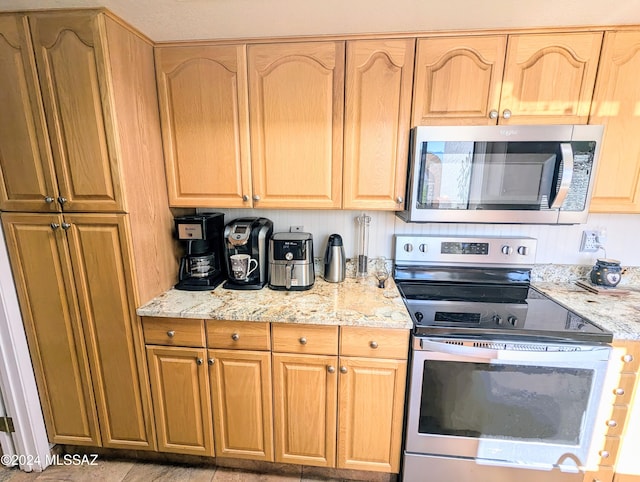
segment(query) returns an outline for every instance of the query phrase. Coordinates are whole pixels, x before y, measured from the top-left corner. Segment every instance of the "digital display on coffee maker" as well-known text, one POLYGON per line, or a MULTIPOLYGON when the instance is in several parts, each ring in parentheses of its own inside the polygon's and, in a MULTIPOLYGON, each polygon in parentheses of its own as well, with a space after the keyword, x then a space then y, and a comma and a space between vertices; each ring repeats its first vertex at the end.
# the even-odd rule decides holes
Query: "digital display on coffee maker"
POLYGON ((247 232, 247 226, 245 225, 241 226, 235 226, 234 231, 232 232, 236 233, 243 234, 247 232))

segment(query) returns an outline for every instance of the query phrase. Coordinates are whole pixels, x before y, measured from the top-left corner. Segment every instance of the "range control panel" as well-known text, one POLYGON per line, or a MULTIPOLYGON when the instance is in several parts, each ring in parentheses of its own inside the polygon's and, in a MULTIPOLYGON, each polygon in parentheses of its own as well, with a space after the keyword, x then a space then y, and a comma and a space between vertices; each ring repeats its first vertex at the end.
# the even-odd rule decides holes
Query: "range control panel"
POLYGON ((532 266, 535 262, 537 239, 527 237, 484 237, 450 236, 406 235, 395 235, 395 262, 399 265, 463 265, 470 266, 493 265, 516 266, 532 266))

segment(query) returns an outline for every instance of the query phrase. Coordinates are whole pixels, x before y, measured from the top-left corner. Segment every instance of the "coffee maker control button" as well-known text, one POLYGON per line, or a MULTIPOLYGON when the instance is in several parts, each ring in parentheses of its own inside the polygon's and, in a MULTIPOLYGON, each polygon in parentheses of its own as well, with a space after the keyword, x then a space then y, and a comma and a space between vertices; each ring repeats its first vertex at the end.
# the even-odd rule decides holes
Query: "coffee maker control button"
POLYGON ((293 253, 289 252, 285 253, 285 258, 287 261, 291 261, 293 258, 293 253))

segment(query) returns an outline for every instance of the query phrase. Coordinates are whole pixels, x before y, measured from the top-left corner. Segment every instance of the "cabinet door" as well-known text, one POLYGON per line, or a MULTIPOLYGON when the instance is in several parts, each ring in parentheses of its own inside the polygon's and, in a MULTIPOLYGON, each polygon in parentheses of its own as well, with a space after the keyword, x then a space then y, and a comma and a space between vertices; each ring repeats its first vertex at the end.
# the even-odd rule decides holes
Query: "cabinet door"
POLYGON ((209 390, 205 349, 174 347, 146 346, 150 381, 152 392, 159 451, 206 456, 214 456, 213 434, 211 419, 211 407, 209 390))
POLYGON ((590 208, 591 212, 640 213, 640 137, 636 134, 640 129, 640 118, 638 114, 638 99, 640 99, 640 83, 637 78, 640 71, 640 31, 606 32, 603 48, 601 64, 606 67, 599 70, 589 123, 605 125, 595 186, 590 208))
POLYGON ((509 37, 500 105, 500 124, 583 124, 587 123, 602 41, 602 32, 586 33, 545 34, 513 35, 509 37))
POLYGON ((50 443, 97 446, 101 445, 93 390, 73 281, 72 272, 65 235, 60 227, 61 219, 59 215, 2 213, 2 221, 36 378, 42 407, 50 443))
POLYGON ((397 40, 371 40, 351 41, 347 43, 345 118, 344 136, 343 209, 372 209, 395 210, 401 208, 405 191, 411 99, 415 41, 411 39, 397 40))
POLYGON ((115 120, 111 106, 104 32, 104 20, 100 14, 80 12, 48 13, 30 14, 30 22, 37 66, 44 103, 60 194, 64 198, 63 209, 67 211, 121 211, 125 209, 122 191, 120 169, 116 148, 114 126, 115 120))
POLYGON ((145 349, 135 311, 136 304, 133 292, 133 281, 129 248, 130 242, 126 215, 107 214, 103 215, 76 214, 64 216, 74 274, 75 283, 88 353, 102 436, 103 446, 115 448, 154 449, 155 444, 150 411, 150 398, 148 387, 143 388, 140 379, 147 380, 144 362, 139 356, 145 349))
POLYGON ((421 125, 496 125, 498 112, 507 36, 491 36, 418 39, 417 44, 412 122, 412 126, 421 125))
POLYGON ((0 15, 0 68, 2 72, 0 76, 0 104, 3 110, 0 119, 0 209, 16 211, 35 211, 48 212, 57 210, 58 204, 54 202, 58 194, 44 114, 26 15, 0 15))
POLYGON ((168 188, 170 205, 184 207, 251 207, 248 107, 246 69, 246 45, 232 46, 184 47, 156 47, 156 64, 168 188))
POLYGON ((271 352, 258 352, 238 350, 209 350, 209 367, 212 401, 214 409, 214 427, 216 456, 269 461, 273 463, 273 429, 271 367, 271 352))
POLYGON ((344 86, 344 42, 312 42, 260 45, 248 46, 248 63, 252 166, 254 206, 266 208, 337 208, 341 207, 344 86))
POLYGON ((275 461, 279 462, 328 467, 335 467, 337 391, 337 356, 298 355, 274 353, 273 360, 275 451, 275 461))
POLYGON ((383 359, 375 359, 340 357, 340 363, 338 441, 338 468, 365 470, 398 473, 401 451, 406 371, 406 361, 383 359))

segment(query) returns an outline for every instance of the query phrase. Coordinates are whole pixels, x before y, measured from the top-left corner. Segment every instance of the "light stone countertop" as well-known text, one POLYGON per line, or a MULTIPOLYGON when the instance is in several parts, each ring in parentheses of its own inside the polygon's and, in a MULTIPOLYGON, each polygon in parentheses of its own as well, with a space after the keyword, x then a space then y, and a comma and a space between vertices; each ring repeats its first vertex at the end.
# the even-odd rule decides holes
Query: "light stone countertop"
POLYGON ((412 328, 413 324, 400 295, 392 279, 387 280, 385 289, 378 288, 376 280, 371 276, 361 281, 348 277, 341 283, 329 283, 317 276, 313 287, 306 291, 275 291, 265 287, 260 290, 243 291, 223 289, 222 284, 212 291, 184 291, 173 289, 169 290, 137 309, 137 315, 142 316, 273 322, 408 329, 412 328))

